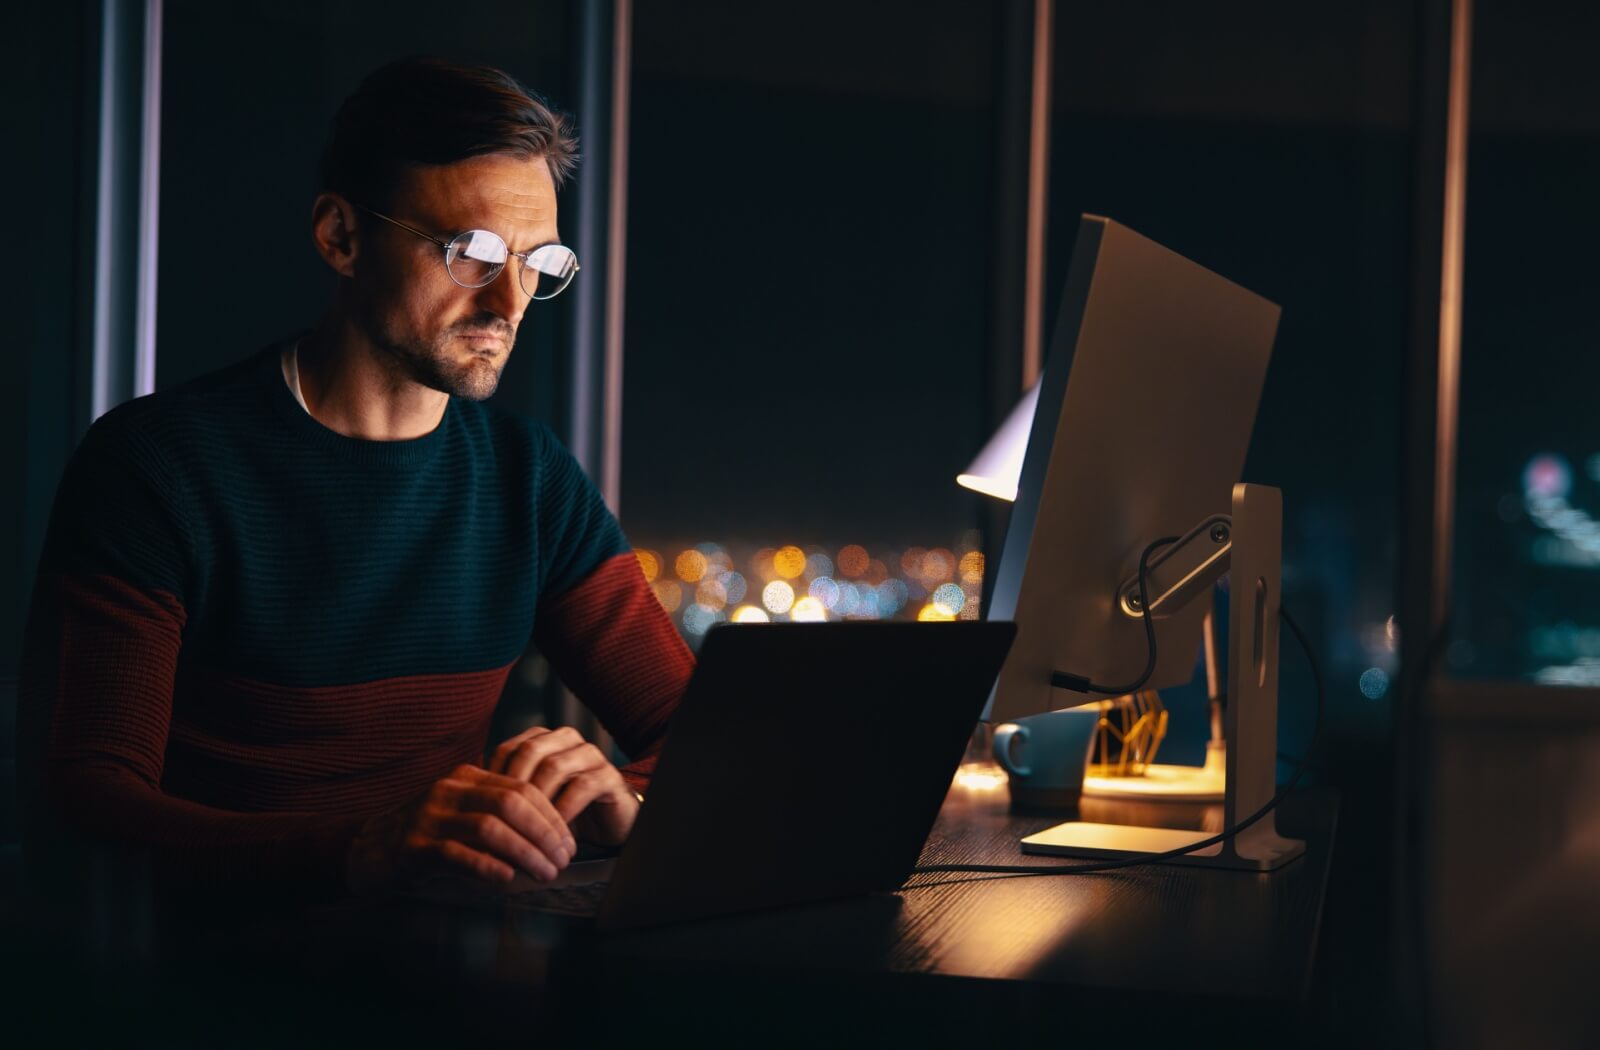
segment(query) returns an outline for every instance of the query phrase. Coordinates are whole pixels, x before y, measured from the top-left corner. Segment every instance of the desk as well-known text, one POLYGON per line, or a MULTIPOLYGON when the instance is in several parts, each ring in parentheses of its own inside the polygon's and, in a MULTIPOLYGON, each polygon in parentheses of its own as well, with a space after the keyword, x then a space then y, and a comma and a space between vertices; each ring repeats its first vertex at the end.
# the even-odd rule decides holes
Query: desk
MULTIPOLYGON (((519 909, 471 910, 412 900, 340 903, 223 940, 183 948, 184 976, 162 978, 161 1000, 134 1028, 164 1032, 172 1003, 208 1003, 235 1042, 254 1031, 265 1046, 315 1030, 372 1038, 497 1038, 553 1026, 570 1041, 598 1036, 599 1045, 686 1035, 701 1042, 793 1045, 922 1042, 1019 1046, 1055 1044, 1063 1034, 1148 1038, 1161 1029, 1224 1036, 1237 1024, 1294 1023, 1305 1011, 1338 809, 1334 792, 1313 788, 1285 800, 1279 827, 1309 843, 1305 856, 1273 875, 1163 866, 1085 876, 1027 877, 917 876, 899 893, 617 934, 602 934, 556 916, 519 909)), ((978 791, 953 788, 922 854, 923 863, 1049 863, 1017 853, 1016 839, 1064 818, 1012 813, 1004 789, 978 791)), ((1219 807, 1084 801, 1084 820, 1137 820, 1202 830, 1220 820, 1219 807)), ((181 1031, 205 1043, 217 1029, 201 1020, 181 1031)))
MULTIPOLYGON (((1085 876, 1005 877, 935 874, 913 876, 909 888, 886 900, 866 899, 608 936, 604 951, 619 956, 679 961, 696 959, 756 968, 778 956, 795 966, 873 970, 1130 990, 1289 1001, 1303 998, 1308 990, 1337 804, 1332 792, 1310 792, 1286 802, 1282 826, 1309 841, 1306 858, 1270 875, 1160 865, 1085 876)), ((1054 858, 1020 855, 1017 839, 1065 819, 1060 814, 1018 815, 1008 812, 1004 789, 982 792, 953 788, 921 857, 921 863, 1048 864, 1054 858)), ((1125 823, 1138 818, 1172 827, 1220 830, 1220 807, 1083 801, 1083 819, 1125 823)))
MULTIPOLYGON (((1052 1041, 1065 1011, 1074 1035, 1149 1036, 1159 1029, 1226 1035, 1235 1024, 1294 1023, 1304 1017, 1339 806, 1332 790, 1311 788, 1285 800, 1279 828, 1308 842, 1306 855, 1273 875, 1166 866, 1084 876, 1008 877, 921 875, 899 893, 624 933, 600 934, 552 915, 506 907, 496 915, 411 902, 335 913, 314 967, 334 977, 354 964, 337 954, 358 939, 398 977, 406 971, 449 974, 454 1000, 489 1031, 549 1022, 573 1039, 600 1030, 621 1041, 640 1026, 706 1041, 804 1044, 918 1038, 936 1043, 1006 1040, 1021 1046, 1052 1041)), ((1051 859, 1020 856, 1016 839, 1064 818, 1010 813, 1005 790, 979 791, 956 787, 947 799, 921 858, 923 863, 1049 863, 1051 859)), ((1204 830, 1220 824, 1220 806, 1083 801, 1083 819, 1151 823, 1204 830)))

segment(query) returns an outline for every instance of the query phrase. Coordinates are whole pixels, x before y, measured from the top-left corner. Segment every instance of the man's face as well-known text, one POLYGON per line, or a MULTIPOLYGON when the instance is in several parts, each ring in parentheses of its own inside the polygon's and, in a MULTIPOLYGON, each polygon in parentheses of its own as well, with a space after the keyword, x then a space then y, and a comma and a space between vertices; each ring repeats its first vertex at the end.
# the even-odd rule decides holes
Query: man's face
MULTIPOLYGON (((473 400, 484 400, 495 391, 529 300, 519 281, 521 260, 509 259, 503 271, 484 288, 466 288, 455 283, 445 268, 442 247, 362 211, 357 216, 365 238, 354 276, 359 293, 359 322, 378 349, 389 354, 413 380, 428 387, 473 400)), ((545 160, 489 154, 452 164, 415 169, 404 178, 384 214, 444 240, 470 228, 496 232, 514 253, 558 241, 555 187, 545 160)))

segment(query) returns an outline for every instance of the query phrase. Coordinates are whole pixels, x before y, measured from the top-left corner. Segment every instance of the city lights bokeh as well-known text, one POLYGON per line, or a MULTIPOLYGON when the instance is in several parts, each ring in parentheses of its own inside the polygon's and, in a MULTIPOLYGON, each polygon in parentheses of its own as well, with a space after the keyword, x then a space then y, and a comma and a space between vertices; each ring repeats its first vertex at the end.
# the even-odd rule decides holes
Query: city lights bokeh
POLYGON ((829 621, 979 619, 985 564, 977 533, 971 531, 956 544, 882 548, 856 542, 835 546, 791 542, 750 545, 697 542, 642 546, 635 551, 641 570, 660 604, 691 643, 718 623, 824 622, 829 621))
MULTIPOLYGON (((1574 570, 1587 574, 1600 567, 1600 519, 1581 505, 1584 494, 1575 492, 1578 479, 1570 461, 1559 453, 1546 451, 1531 455, 1521 475, 1521 509, 1535 529, 1527 553, 1534 565, 1543 569, 1574 570)), ((1527 634, 1528 657, 1536 664, 1531 675, 1540 684, 1560 686, 1600 686, 1600 656, 1594 643, 1600 639, 1600 628, 1566 618, 1556 622, 1533 625, 1527 634)), ((1600 454, 1592 454, 1585 460, 1585 475, 1590 482, 1600 481, 1600 454)))

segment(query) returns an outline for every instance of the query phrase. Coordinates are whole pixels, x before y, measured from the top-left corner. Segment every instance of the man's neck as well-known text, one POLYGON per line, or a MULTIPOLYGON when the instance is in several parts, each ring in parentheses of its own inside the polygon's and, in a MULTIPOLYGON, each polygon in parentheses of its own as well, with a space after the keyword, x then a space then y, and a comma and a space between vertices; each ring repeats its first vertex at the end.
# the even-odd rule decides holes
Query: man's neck
POLYGON ((300 386, 308 412, 322 425, 344 436, 367 440, 390 441, 415 439, 431 432, 441 423, 450 395, 415 383, 389 355, 375 346, 349 319, 332 313, 300 344, 297 352, 300 386))

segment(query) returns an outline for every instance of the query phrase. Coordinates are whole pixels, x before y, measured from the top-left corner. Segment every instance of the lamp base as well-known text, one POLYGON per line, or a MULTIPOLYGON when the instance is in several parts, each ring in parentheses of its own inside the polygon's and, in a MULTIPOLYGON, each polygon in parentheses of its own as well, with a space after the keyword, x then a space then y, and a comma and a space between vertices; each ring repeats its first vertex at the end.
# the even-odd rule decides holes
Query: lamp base
POLYGON ((1086 797, 1109 799, 1206 802, 1218 802, 1224 800, 1226 783, 1226 767, 1225 746, 1219 742, 1208 744, 1205 766, 1201 767, 1157 764, 1147 766, 1143 775, 1131 776, 1110 776, 1085 774, 1082 793, 1086 797))

